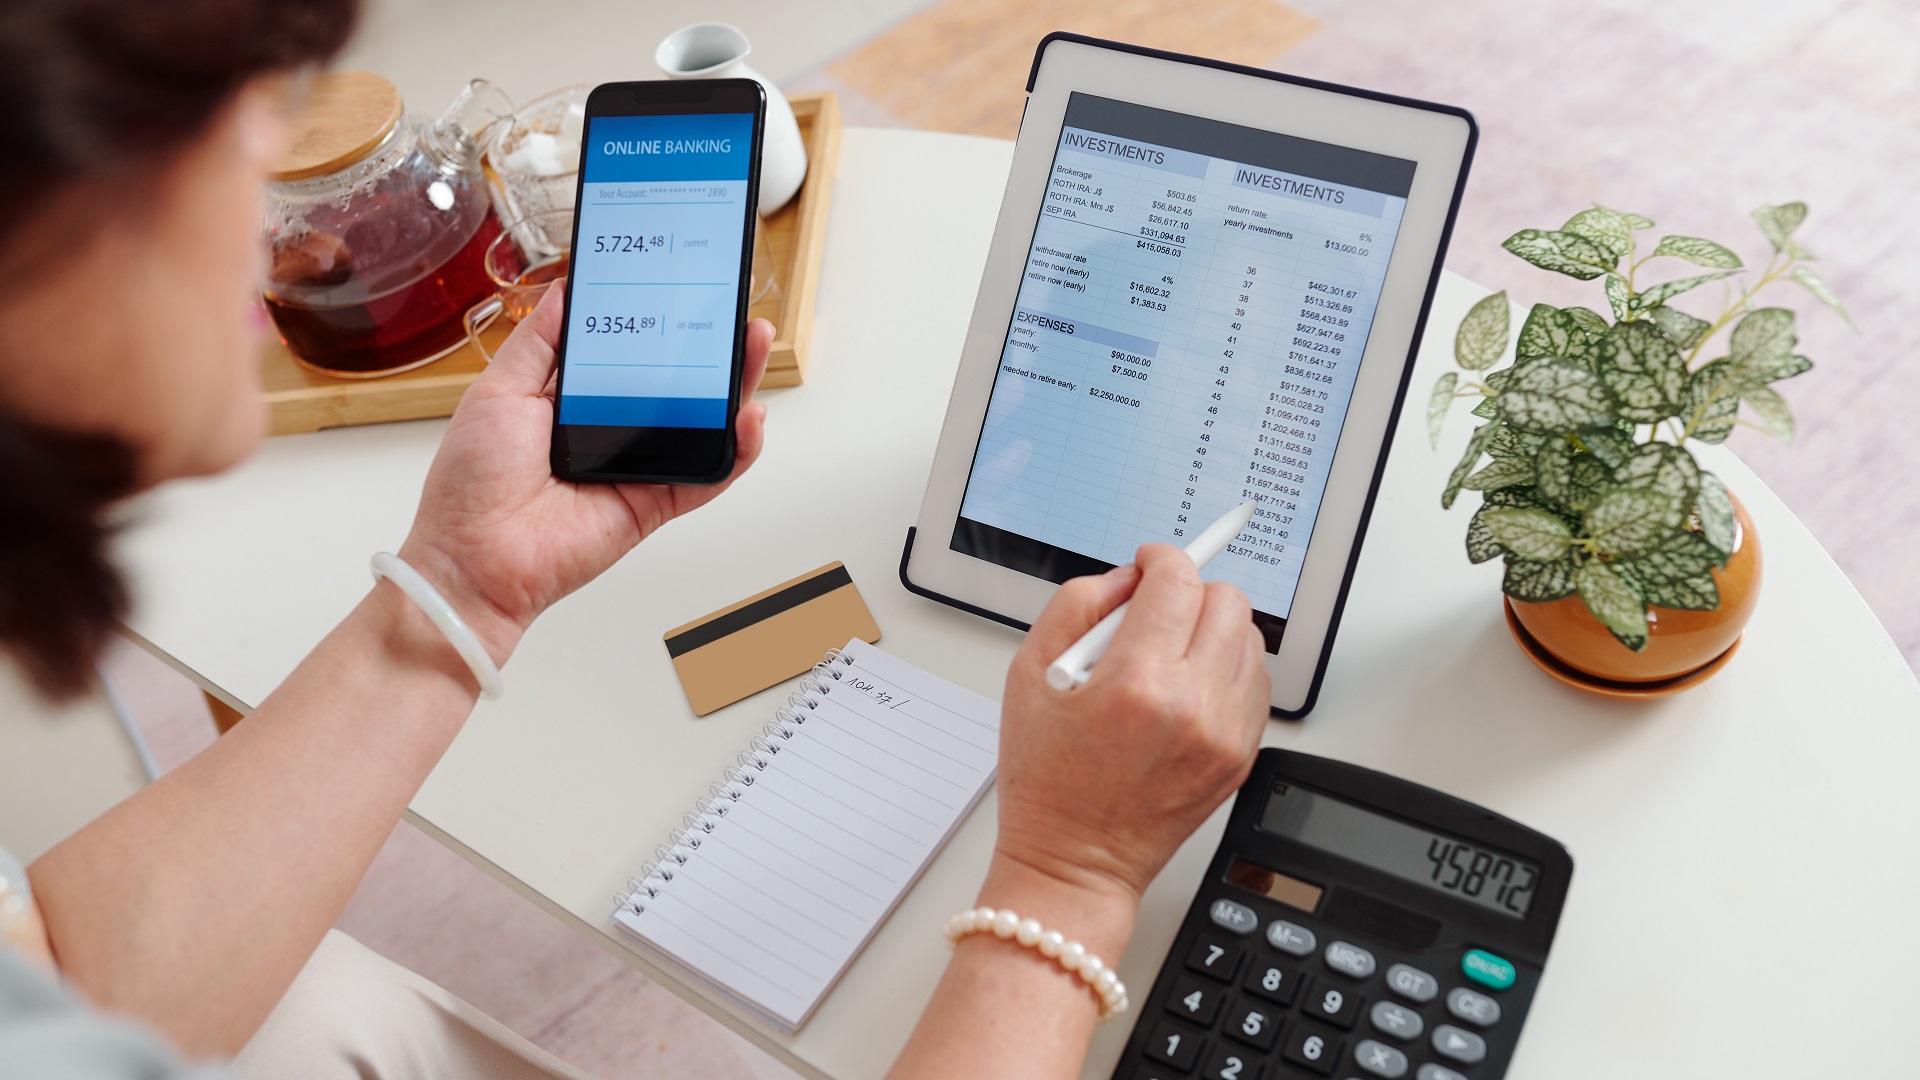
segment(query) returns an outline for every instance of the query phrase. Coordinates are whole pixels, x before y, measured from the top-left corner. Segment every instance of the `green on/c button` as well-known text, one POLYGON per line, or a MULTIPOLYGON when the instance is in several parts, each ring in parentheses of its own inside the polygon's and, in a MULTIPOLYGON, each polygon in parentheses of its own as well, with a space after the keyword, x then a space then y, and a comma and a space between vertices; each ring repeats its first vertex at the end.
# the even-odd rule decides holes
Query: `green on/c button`
POLYGON ((1509 961, 1481 949, 1472 949, 1463 956, 1462 969, 1465 976, 1494 990, 1508 989, 1515 981, 1515 969, 1509 961))

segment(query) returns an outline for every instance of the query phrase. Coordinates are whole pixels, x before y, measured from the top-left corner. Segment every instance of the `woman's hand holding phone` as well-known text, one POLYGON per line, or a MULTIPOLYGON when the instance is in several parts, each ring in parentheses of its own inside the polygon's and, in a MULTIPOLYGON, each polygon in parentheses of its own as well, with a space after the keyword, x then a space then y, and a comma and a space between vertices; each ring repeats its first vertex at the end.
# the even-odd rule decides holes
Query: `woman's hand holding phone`
POLYGON ((731 474, 718 485, 576 484, 554 478, 548 460, 553 421, 556 353, 563 313, 563 289, 553 287, 506 341, 491 366, 477 378, 457 407, 428 474, 412 529, 399 554, 442 592, 480 637, 497 662, 504 662, 531 621, 549 606, 596 577, 661 525, 714 499, 755 462, 763 446, 765 405, 751 401, 763 374, 775 329, 758 318, 748 326, 735 459, 731 474))

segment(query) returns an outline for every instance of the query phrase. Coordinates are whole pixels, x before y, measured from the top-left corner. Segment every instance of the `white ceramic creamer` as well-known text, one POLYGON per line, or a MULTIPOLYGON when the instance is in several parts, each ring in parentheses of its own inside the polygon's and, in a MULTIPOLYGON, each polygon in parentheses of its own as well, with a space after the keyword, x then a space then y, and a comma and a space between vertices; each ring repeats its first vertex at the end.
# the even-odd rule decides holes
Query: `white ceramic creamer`
POLYGON ((743 31, 728 23, 710 22, 688 25, 667 36, 656 49, 656 63, 663 73, 673 79, 747 78, 759 82, 765 91, 767 102, 757 210, 763 216, 776 212, 790 200, 801 186, 807 171, 806 149, 790 104, 779 88, 745 63, 752 46, 743 31))

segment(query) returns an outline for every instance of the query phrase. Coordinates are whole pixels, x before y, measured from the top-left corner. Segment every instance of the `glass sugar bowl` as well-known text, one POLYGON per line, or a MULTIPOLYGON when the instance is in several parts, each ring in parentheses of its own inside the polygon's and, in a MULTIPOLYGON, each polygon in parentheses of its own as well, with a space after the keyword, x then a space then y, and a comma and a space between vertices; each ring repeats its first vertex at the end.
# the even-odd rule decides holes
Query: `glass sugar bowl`
POLYGON ((573 207, 578 181, 579 158, 585 121, 585 103, 593 88, 585 84, 560 88, 526 102, 517 109, 511 121, 495 125, 490 133, 483 166, 494 186, 495 202, 504 220, 517 221, 573 207))
POLYGON ((316 76, 292 125, 292 146, 270 178, 265 231, 270 261, 265 297, 267 309, 291 352, 307 367, 340 378, 371 378, 409 370, 439 358, 466 342, 465 311, 494 290, 483 265, 485 251, 500 230, 479 165, 479 146, 488 126, 511 115, 511 102, 485 79, 472 81, 438 120, 429 122, 405 115, 400 95, 391 82, 368 72, 337 72, 316 76))

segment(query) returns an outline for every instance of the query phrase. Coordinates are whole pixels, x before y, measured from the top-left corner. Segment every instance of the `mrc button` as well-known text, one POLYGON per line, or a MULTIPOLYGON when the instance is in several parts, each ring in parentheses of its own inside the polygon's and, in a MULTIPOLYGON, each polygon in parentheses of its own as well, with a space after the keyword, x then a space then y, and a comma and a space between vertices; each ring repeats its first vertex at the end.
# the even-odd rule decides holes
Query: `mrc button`
POLYGON ((1497 991, 1509 988, 1515 982, 1515 969, 1511 962, 1481 949, 1471 949, 1462 958, 1462 970, 1465 976, 1472 980, 1497 991))
POLYGON ((1362 980, 1372 975, 1376 968, 1375 958, 1371 952, 1357 946, 1341 941, 1334 941, 1327 946, 1324 955, 1328 966, 1337 971, 1362 980))

